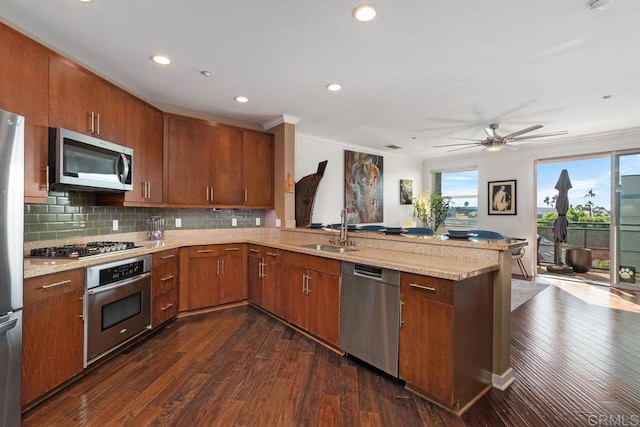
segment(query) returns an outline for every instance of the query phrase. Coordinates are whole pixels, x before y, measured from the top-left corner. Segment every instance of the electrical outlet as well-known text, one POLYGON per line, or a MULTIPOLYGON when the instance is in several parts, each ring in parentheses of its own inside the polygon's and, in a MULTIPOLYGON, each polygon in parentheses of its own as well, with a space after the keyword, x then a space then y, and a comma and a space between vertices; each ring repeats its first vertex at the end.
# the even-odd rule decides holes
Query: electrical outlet
POLYGON ((275 222, 275 226, 277 227, 281 227, 281 221, 280 219, 276 219, 275 222))
POLYGON ((175 226, 176 228, 180 228, 182 227, 182 223, 181 218, 175 218, 175 226))
POLYGON ((117 231, 118 229, 118 220, 116 219, 114 219, 112 225, 112 229, 113 231, 117 231))
POLYGON ((256 226, 260 226, 261 224, 261 220, 260 218, 256 218, 255 222, 256 226))
POLYGON ((232 227, 236 227, 237 225, 237 218, 232 218, 232 227))

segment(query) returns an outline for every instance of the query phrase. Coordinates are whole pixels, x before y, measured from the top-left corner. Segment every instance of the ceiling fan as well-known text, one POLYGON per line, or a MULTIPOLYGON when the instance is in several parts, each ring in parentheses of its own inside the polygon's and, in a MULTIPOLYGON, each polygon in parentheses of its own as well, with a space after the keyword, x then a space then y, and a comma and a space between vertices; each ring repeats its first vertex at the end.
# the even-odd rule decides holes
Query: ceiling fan
POLYGON ((542 125, 535 125, 509 134, 504 136, 498 134, 497 130, 499 126, 496 122, 483 129, 487 135, 486 139, 475 139, 448 137, 448 139, 464 140, 472 142, 456 144, 440 145, 432 146, 435 148, 459 146, 464 146, 447 152, 457 151, 480 146, 484 147, 489 151, 499 151, 504 146, 514 149, 518 149, 508 143, 538 138, 562 135, 568 134, 568 131, 561 131, 542 134, 523 136, 523 135, 543 127, 542 125))

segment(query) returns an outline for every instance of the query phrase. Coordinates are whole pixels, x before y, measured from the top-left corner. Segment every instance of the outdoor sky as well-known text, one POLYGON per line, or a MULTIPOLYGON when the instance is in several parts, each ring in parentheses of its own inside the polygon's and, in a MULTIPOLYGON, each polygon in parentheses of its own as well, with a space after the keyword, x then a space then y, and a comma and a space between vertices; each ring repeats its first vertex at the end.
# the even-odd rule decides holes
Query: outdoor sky
MULTIPOLYGON (((609 156, 595 158, 539 163, 537 167, 537 187, 538 191, 537 200, 537 207, 556 207, 546 205, 543 201, 545 197, 552 198, 558 191, 554 188, 562 170, 567 168, 572 185, 572 189, 568 193, 571 206, 584 205, 590 200, 597 206, 603 207, 609 211, 611 210, 611 160, 609 156), (591 190, 597 195, 593 198, 583 197, 591 190)), ((445 195, 461 196, 476 195, 478 183, 477 171, 461 171, 461 172, 442 173, 442 188, 445 195)), ((640 175, 640 154, 621 156, 620 169, 620 175, 640 175)), ((464 206, 464 202, 468 201, 470 206, 477 206, 477 198, 467 197, 459 199, 454 199, 455 207, 464 206)))

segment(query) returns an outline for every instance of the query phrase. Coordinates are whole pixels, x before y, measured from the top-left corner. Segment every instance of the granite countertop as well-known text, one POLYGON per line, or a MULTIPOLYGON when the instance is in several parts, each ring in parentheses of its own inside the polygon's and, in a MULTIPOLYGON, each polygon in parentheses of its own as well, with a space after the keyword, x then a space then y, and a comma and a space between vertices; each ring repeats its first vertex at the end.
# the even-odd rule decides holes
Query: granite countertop
MULTIPOLYGON (((194 230, 165 233, 165 241, 145 241, 143 233, 131 233, 128 240, 134 241, 138 248, 120 252, 76 259, 24 258, 24 277, 28 278, 125 259, 180 247, 210 244, 249 243, 270 246, 275 248, 344 261, 349 261, 452 280, 459 280, 498 270, 499 266, 496 255, 495 260, 466 260, 462 263, 458 256, 445 254, 458 248, 470 248, 497 251, 509 250, 524 246, 527 242, 509 241, 488 241, 478 242, 434 239, 422 242, 418 239, 410 239, 400 236, 381 236, 374 233, 349 233, 356 241, 356 250, 343 254, 302 247, 302 245, 313 243, 327 244, 330 234, 321 230, 294 230, 252 229, 247 230, 194 230), (438 255, 415 252, 416 244, 423 243, 437 245, 438 255), (407 251, 401 251, 402 246, 408 246, 407 251)), ((30 245, 37 247, 37 242, 30 245)))

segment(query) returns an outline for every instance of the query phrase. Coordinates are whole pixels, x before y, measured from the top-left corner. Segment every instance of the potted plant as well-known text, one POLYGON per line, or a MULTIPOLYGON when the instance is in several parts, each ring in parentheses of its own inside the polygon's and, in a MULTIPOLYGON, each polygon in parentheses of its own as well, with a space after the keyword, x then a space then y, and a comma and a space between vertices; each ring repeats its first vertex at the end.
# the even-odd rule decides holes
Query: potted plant
POLYGON ((450 197, 445 197, 439 192, 431 192, 414 199, 413 206, 413 217, 421 221, 425 227, 431 228, 435 232, 444 222, 453 203, 450 197))

